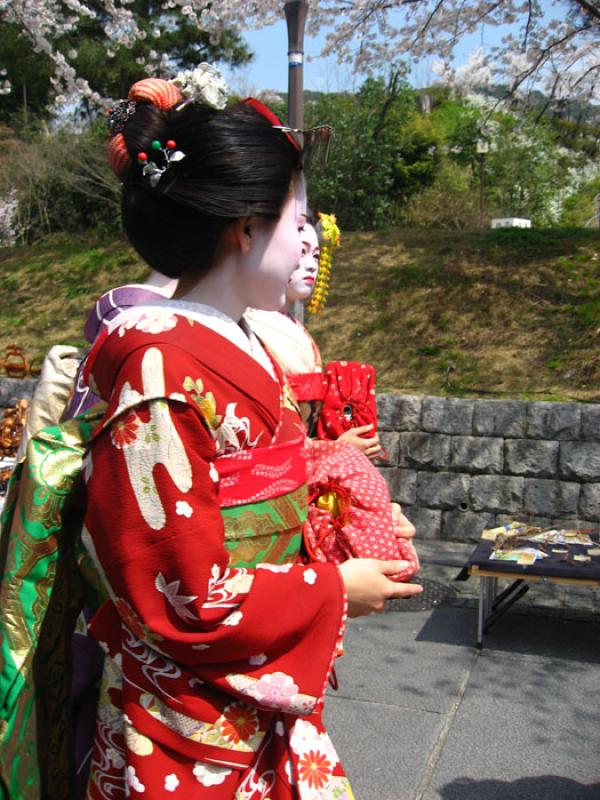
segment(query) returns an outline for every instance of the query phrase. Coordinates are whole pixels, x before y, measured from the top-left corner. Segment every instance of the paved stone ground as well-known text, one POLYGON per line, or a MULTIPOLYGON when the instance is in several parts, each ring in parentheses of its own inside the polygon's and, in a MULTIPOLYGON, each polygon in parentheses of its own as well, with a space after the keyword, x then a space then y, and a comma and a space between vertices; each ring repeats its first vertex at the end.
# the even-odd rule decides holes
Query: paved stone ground
POLYGON ((346 655, 338 663, 339 690, 329 696, 325 718, 359 800, 600 800, 600 616, 598 590, 575 590, 536 584, 488 633, 483 651, 475 650, 477 579, 451 585, 458 567, 427 563, 433 560, 462 564, 472 547, 431 541, 418 547, 424 563, 421 575, 436 606, 425 610, 399 611, 395 602, 386 614, 350 621, 346 638, 346 655))

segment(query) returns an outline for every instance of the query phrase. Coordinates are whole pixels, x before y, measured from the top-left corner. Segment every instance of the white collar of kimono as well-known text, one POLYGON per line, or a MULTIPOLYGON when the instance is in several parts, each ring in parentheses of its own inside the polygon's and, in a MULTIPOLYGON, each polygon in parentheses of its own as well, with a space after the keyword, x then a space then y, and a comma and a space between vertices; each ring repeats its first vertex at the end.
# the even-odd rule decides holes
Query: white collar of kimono
POLYGON ((137 317, 147 309, 171 309, 199 322, 228 340, 258 362, 269 374, 273 379, 277 379, 271 361, 257 338, 243 318, 237 323, 233 319, 214 307, 203 304, 170 299, 164 299, 130 308, 117 315, 108 324, 109 333, 126 323, 130 317, 137 317))

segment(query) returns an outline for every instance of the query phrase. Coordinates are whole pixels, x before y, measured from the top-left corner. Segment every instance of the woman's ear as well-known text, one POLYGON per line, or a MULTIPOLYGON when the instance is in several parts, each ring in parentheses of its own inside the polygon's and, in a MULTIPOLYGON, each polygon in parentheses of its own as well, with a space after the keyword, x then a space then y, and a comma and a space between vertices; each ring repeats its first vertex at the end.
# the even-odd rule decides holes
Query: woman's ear
POLYGON ((243 254, 247 254, 251 248, 252 240, 252 218, 248 217, 244 217, 236 221, 235 226, 235 241, 240 250, 243 254))
POLYGON ((227 227, 221 241, 221 253, 226 254, 241 253, 245 255, 249 252, 252 241, 252 221, 250 217, 244 217, 235 220, 227 227))

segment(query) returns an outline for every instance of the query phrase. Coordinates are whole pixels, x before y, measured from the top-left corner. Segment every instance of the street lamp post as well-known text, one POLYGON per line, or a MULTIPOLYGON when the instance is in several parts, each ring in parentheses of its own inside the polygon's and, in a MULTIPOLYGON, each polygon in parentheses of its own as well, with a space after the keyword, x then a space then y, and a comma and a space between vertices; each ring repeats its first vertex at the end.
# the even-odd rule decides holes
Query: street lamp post
MULTIPOLYGON (((285 0, 284 7, 288 37, 288 126, 301 130, 304 126, 303 79, 304 47, 304 37, 305 25, 308 9, 308 0, 285 0)), ((293 314, 301 323, 304 319, 304 305, 297 300, 293 305, 293 314)), ((300 144, 303 136, 299 134, 300 144)))
POLYGON ((292 127, 302 130, 304 126, 303 80, 304 46, 304 37, 305 25, 308 9, 308 0, 286 0, 284 7, 288 36, 288 124, 292 127))

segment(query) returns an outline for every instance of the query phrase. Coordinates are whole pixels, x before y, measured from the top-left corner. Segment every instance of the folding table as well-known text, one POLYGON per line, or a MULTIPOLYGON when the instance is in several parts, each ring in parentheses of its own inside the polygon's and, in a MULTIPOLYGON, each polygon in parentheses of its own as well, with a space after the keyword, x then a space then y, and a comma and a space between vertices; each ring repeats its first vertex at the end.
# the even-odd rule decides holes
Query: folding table
MULTIPOLYGON (((521 565, 516 562, 492 559, 493 541, 481 540, 477 545, 469 558, 465 568, 469 574, 480 578, 478 612, 477 649, 483 648, 483 638, 489 627, 521 597, 528 591, 530 582, 544 582, 595 587, 600 586, 600 556, 592 556, 590 561, 582 563, 572 558, 577 555, 586 555, 588 548, 578 544, 568 544, 568 554, 554 553, 548 548, 548 557, 536 560, 532 565, 521 565), (507 588, 498 594, 498 578, 513 579, 507 588)), ((598 547, 598 534, 590 534, 590 538, 594 541, 594 548, 598 547)))

